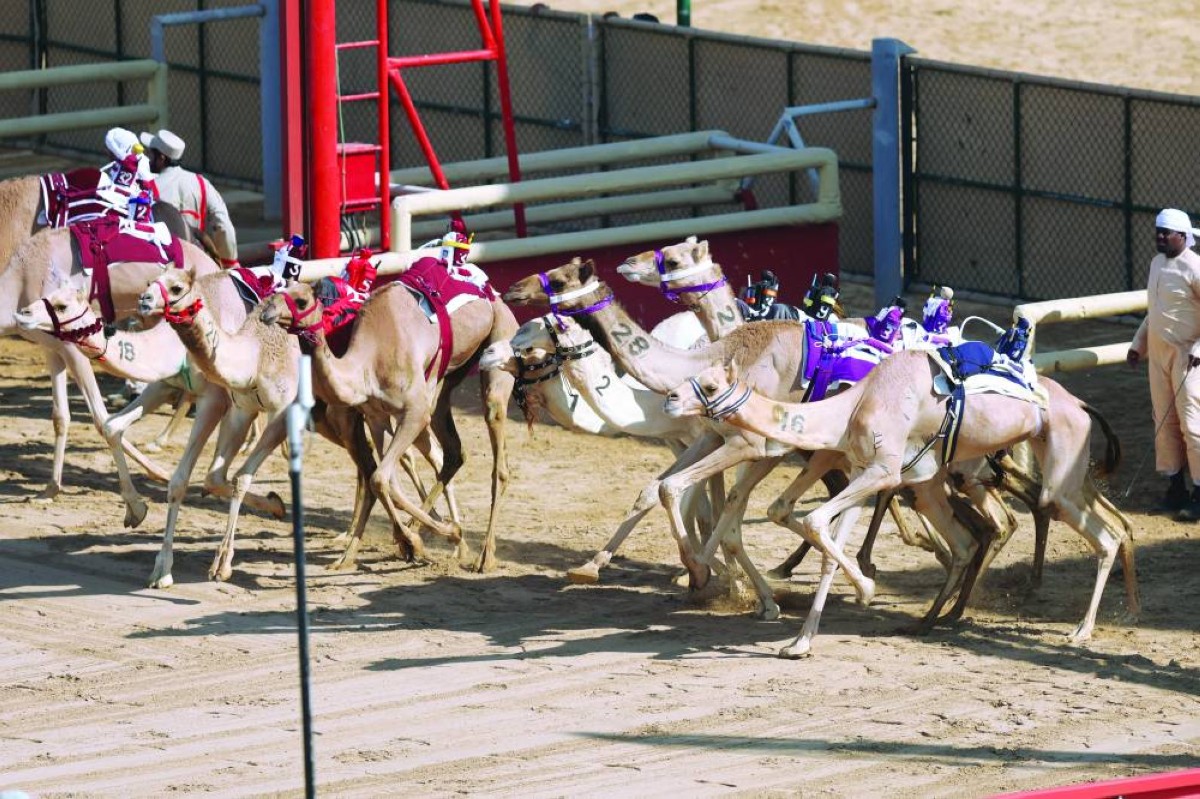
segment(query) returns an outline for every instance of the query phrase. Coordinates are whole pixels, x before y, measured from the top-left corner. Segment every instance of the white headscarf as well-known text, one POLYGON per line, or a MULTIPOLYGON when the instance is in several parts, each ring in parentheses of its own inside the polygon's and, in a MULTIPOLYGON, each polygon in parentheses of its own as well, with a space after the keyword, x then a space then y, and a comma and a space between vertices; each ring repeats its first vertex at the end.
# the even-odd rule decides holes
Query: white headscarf
POLYGON ((1156 218, 1155 227, 1184 233, 1186 238, 1185 246, 1191 249, 1195 244, 1195 233, 1200 232, 1192 228, 1189 216, 1181 210, 1169 208, 1161 211, 1156 218))

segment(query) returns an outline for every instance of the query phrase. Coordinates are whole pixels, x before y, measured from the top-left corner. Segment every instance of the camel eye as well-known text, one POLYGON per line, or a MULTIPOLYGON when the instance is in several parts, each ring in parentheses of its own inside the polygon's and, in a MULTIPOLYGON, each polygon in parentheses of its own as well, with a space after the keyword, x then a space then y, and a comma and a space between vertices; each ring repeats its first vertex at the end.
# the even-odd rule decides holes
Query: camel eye
POLYGON ((717 393, 718 389, 717 384, 709 382, 702 385, 702 389, 706 394, 711 395, 717 393))
POLYGON ((549 281, 550 287, 557 293, 561 292, 565 286, 565 282, 561 279, 556 278, 549 281))
POLYGON ((66 308, 65 303, 55 303, 54 308, 56 312, 65 312, 66 308))
POLYGON ((178 285, 174 285, 170 287, 169 293, 174 296, 182 295, 182 286, 178 285))

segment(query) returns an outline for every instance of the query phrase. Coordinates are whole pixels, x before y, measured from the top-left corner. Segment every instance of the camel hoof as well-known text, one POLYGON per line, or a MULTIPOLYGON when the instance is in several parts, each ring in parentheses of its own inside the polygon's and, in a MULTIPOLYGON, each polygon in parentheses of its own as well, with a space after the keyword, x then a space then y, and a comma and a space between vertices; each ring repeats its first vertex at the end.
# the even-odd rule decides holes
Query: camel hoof
POLYGON ((228 582, 232 576, 232 570, 231 566, 227 566, 217 567, 215 566, 209 570, 209 580, 216 582, 228 582))
POLYGON ((857 604, 864 606, 868 606, 873 599, 875 591, 875 582, 872 578, 864 576, 864 578, 862 590, 857 593, 857 604))
POLYGON ((877 568, 875 564, 869 562, 864 564, 860 564, 860 569, 863 575, 867 578, 874 580, 877 574, 877 568))
POLYGON ((703 603, 717 598, 724 594, 720 581, 715 579, 709 579, 703 587, 691 589, 689 595, 689 599, 695 603, 703 603))
POLYGON ((174 583, 172 574, 167 574, 157 578, 152 577, 148 587, 155 589, 167 589, 173 586, 174 583))
POLYGON ((496 560, 494 556, 481 555, 474 564, 473 571, 481 574, 490 573, 496 570, 497 566, 496 560))
POLYGON ((596 584, 600 582, 599 567, 595 564, 590 562, 582 566, 569 569, 566 574, 568 581, 573 584, 596 584))
POLYGON ((141 445, 141 451, 144 453, 156 454, 162 452, 163 448, 157 441, 151 441, 141 445))
POLYGON ((1082 624, 1066 637, 1070 643, 1081 643, 1089 640, 1092 636, 1092 628, 1090 627, 1085 628, 1082 624))
POLYGON ((764 576, 769 579, 780 580, 789 580, 793 572, 782 564, 765 572, 764 576))
POLYGON ((343 572, 351 572, 357 570, 357 563, 356 558, 349 558, 343 555, 326 568, 330 571, 343 572))
POLYGON ((777 656, 782 659, 796 660, 811 657, 811 642, 807 641, 799 641, 784 647, 778 651, 777 656))
POLYGON ((773 603, 769 606, 760 606, 755 615, 757 619, 767 621, 773 621, 780 618, 781 612, 778 605, 773 603))
POLYGON ((351 533, 348 531, 340 533, 329 541, 331 546, 341 546, 343 547, 349 543, 352 537, 351 533))
POLYGON ((43 490, 33 497, 29 498, 29 502, 40 504, 52 502, 58 495, 62 493, 62 487, 57 484, 48 484, 43 490))
POLYGON ((268 493, 266 500, 273 506, 269 510, 270 515, 276 519, 282 519, 287 515, 286 507, 283 500, 276 492, 273 491, 268 493))
POLYGON ((139 498, 135 503, 131 504, 127 503, 124 521, 124 526, 129 529, 135 529, 143 522, 148 512, 148 507, 147 503, 139 498))

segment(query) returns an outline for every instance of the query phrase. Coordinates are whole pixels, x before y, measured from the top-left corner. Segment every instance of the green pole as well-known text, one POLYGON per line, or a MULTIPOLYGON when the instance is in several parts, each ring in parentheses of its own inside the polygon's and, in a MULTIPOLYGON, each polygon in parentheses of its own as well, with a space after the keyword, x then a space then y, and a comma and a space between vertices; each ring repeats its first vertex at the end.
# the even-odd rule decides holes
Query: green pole
POLYGON ((691 23, 691 0, 677 0, 677 25, 681 27, 690 27, 691 23))

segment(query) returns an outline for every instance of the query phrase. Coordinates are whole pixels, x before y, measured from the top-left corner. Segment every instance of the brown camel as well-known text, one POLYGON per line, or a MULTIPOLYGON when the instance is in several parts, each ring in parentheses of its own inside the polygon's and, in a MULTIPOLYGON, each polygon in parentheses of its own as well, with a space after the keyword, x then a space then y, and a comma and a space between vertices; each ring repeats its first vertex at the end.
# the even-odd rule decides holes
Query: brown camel
MULTIPOLYGON (((466 303, 451 316, 453 346, 443 380, 432 373, 444 345, 437 325, 430 322, 409 290, 392 283, 374 291, 356 318, 347 349, 341 357, 333 355, 321 325, 311 326, 306 317, 321 311, 311 285, 295 282, 267 302, 261 316, 265 323, 303 334, 313 343, 314 393, 329 405, 355 408, 376 421, 389 418, 394 422, 393 434, 370 480, 372 492, 383 503, 395 527, 404 535, 415 559, 424 558, 421 537, 401 521, 400 511, 456 544, 456 556, 462 561, 469 551, 457 524, 433 518, 427 510, 439 490, 436 485, 423 506, 408 499, 393 481, 401 456, 423 431, 430 428, 444 449, 445 460, 437 478, 440 485, 447 485, 462 464, 461 443, 450 412, 451 394, 490 343, 510 339, 517 330, 517 322, 504 302, 478 300, 466 303)), ((474 568, 482 573, 495 569, 495 536, 500 504, 509 479, 504 432, 508 400, 514 384, 512 376, 498 370, 482 370, 479 377, 493 457, 491 508, 482 550, 474 568)), ((340 566, 352 566, 361 535, 359 526, 340 566)))
MULTIPOLYGON (((962 584, 978 548, 974 538, 956 522, 945 497, 943 460, 968 460, 986 456, 1028 439, 1043 469, 1041 504, 1085 538, 1098 556, 1097 577, 1086 616, 1070 636, 1072 641, 1085 641, 1092 633, 1104 585, 1118 552, 1122 553, 1129 615, 1135 617, 1139 610, 1131 526, 1127 518, 1094 488, 1088 475, 1091 417, 1095 412, 1052 380, 1041 380, 1050 398, 1044 412, 1036 403, 996 393, 971 394, 966 400, 953 453, 947 454, 943 424, 947 417, 947 398, 934 393, 935 368, 927 352, 909 351, 893 354, 850 390, 824 401, 803 404, 772 401, 737 379, 738 366, 709 366, 670 392, 664 409, 676 415, 709 415, 805 449, 831 449, 845 453, 854 468, 848 488, 797 522, 777 505, 769 515, 811 542, 847 571, 863 604, 871 600, 874 582, 861 576, 828 533, 830 524, 842 512, 856 507, 877 493, 905 483, 914 487, 921 509, 930 516, 951 548, 952 558, 945 584, 918 628, 927 630, 936 622, 947 599, 960 590, 960 607, 970 587, 962 584)), ((814 605, 801 636, 779 653, 786 658, 809 654, 824 598, 814 605)))
MULTIPOLYGON (((71 284, 86 290, 87 278, 80 270, 73 237, 67 229, 47 229, 37 233, 20 245, 0 273, 0 335, 19 335, 43 347, 51 380, 54 410, 55 452, 51 480, 40 496, 48 500, 61 492, 63 467, 70 418, 66 400, 66 377, 68 372, 79 386, 97 429, 101 430, 109 415, 89 361, 82 353, 43 332, 21 330, 16 322, 16 311, 45 296, 61 284, 71 284)), ((118 321, 134 316, 138 297, 149 282, 164 270, 160 264, 127 262, 111 268, 112 295, 118 321)), ((182 244, 186 264, 201 274, 218 271, 217 265, 195 245, 186 242, 182 244)), ((123 447, 153 478, 166 482, 169 475, 125 440, 123 447)))

